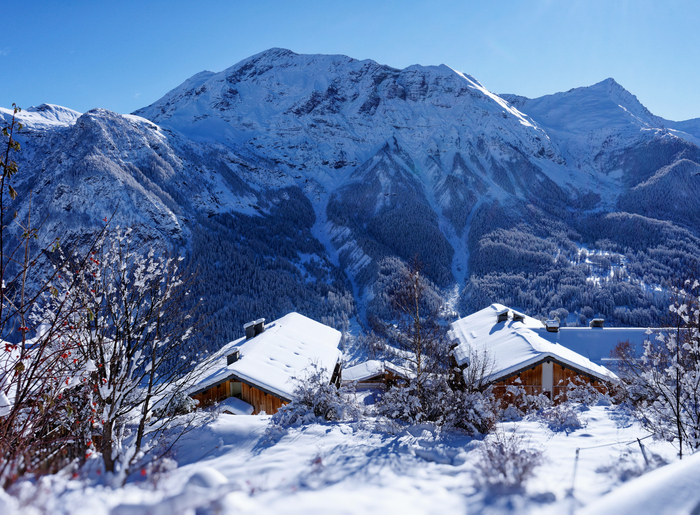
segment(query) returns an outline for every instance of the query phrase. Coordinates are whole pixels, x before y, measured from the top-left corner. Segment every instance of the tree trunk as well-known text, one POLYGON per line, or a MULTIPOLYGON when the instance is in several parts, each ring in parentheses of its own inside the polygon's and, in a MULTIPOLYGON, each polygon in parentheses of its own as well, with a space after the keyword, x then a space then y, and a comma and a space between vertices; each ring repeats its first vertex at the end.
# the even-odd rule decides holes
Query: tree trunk
POLYGON ((113 426, 114 422, 111 420, 107 420, 104 425, 103 428, 102 449, 101 449, 106 472, 110 472, 114 473, 115 469, 115 461, 112 456, 113 450, 113 426))

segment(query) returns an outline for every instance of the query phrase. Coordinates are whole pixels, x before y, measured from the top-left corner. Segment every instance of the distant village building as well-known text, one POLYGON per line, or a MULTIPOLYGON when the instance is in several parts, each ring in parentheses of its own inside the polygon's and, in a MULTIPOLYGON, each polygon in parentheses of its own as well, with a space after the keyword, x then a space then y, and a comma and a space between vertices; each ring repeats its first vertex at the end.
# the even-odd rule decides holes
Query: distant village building
POLYGON ((342 384, 355 384, 356 390, 369 389, 378 389, 385 390, 394 386, 399 386, 408 382, 409 376, 409 372, 401 367, 385 361, 370 360, 352 367, 344 368, 342 372, 342 384))
POLYGON ((294 378, 303 378, 306 369, 313 364, 327 371, 329 383, 340 385, 341 373, 341 352, 338 347, 342 335, 339 331, 294 312, 265 325, 264 318, 244 325, 246 336, 228 344, 219 352, 220 356, 211 368, 211 372, 190 391, 190 396, 204 405, 221 402, 224 410, 234 414, 256 414, 263 412, 273 414, 283 405, 291 401, 295 385, 294 378))
POLYGON ((453 356, 456 366, 463 371, 469 366, 470 356, 478 355, 485 356, 493 362, 485 382, 495 385, 497 394, 503 393, 508 385, 515 384, 523 386, 528 394, 544 394, 553 399, 564 393, 570 378, 590 383, 601 389, 605 388, 605 383, 617 377, 612 371, 567 347, 547 339, 543 335, 554 335, 552 323, 548 327, 538 320, 524 315, 499 304, 492 304, 491 306, 454 322, 448 334, 453 343, 453 356))

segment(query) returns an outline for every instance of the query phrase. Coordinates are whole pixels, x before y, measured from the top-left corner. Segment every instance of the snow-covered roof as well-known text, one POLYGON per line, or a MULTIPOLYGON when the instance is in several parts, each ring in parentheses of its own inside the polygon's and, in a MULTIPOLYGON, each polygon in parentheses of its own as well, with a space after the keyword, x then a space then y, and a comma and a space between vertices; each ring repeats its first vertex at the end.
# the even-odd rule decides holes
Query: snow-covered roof
POLYGON ((352 367, 344 368, 342 372, 342 378, 343 382, 362 381, 383 374, 387 371, 391 372, 396 375, 403 378, 408 378, 410 373, 403 368, 386 361, 369 360, 352 367))
POLYGON ((325 369, 329 380, 334 369, 341 357, 341 353, 338 347, 341 337, 341 332, 297 313, 292 312, 266 326, 264 332, 252 338, 242 338, 230 343, 219 351, 219 356, 209 374, 192 389, 190 393, 196 393, 234 377, 284 399, 291 400, 294 389, 294 378, 302 378, 305 369, 314 363, 321 369, 325 369), (237 349, 241 350, 239 360, 227 366, 227 356, 237 349))
POLYGON ((380 375, 384 373, 384 364, 382 361, 374 360, 369 360, 365 362, 342 370, 342 381, 362 381, 380 375))
POLYGON ((493 373, 487 379, 493 381, 504 378, 524 368, 550 358, 600 379, 610 379, 616 377, 614 373, 602 366, 594 363, 586 357, 563 346, 545 339, 540 333, 547 334, 546 330, 539 320, 516 313, 523 317, 522 321, 513 321, 512 315, 507 321, 497 322, 498 314, 509 308, 499 304, 493 304, 488 307, 452 323, 449 337, 458 344, 453 352, 458 364, 463 366, 468 360, 471 349, 478 352, 486 350, 490 359, 494 361, 493 373))

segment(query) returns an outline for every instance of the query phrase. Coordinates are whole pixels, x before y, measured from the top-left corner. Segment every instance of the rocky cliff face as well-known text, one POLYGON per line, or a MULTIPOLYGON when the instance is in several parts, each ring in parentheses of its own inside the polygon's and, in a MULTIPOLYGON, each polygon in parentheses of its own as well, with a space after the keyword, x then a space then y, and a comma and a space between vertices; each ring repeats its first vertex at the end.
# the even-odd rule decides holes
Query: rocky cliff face
POLYGON ((30 190, 33 210, 48 220, 42 234, 76 240, 98 227, 105 216, 115 215, 118 224, 134 226, 143 242, 179 248, 204 270, 202 293, 215 300, 213 311, 234 320, 226 335, 236 334, 239 319, 276 316, 297 308, 338 323, 372 300, 380 262, 385 257, 420 258, 429 277, 441 287, 461 290, 464 310, 499 299, 537 314, 566 306, 572 322, 585 306, 618 320, 639 308, 650 318, 658 296, 650 286, 678 273, 700 256, 697 229, 700 150, 696 121, 670 122, 653 115, 614 80, 537 99, 491 93, 474 78, 444 66, 412 66, 402 70, 343 56, 303 55, 274 48, 247 59, 219 73, 200 72, 153 104, 127 116, 96 109, 84 114, 49 105, 22 112, 26 125, 20 162, 18 211, 26 215, 30 190), (581 250, 613 260, 608 268, 581 256, 581 250), (570 291, 563 292, 561 273, 569 276, 570 291), (333 307, 314 311, 322 302, 333 307))

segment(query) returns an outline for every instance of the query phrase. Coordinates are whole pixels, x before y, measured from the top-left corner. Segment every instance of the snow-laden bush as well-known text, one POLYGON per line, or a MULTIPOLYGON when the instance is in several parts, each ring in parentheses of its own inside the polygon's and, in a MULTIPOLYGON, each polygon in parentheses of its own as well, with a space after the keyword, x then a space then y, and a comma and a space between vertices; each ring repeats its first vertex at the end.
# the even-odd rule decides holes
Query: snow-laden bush
POLYGON ((566 385, 566 391, 561 394, 557 397, 557 400, 565 400, 569 402, 583 405, 589 407, 597 404, 602 400, 607 399, 607 396, 596 389, 593 385, 586 381, 576 377, 573 380, 569 379, 566 385))
POLYGON ((497 402, 491 391, 481 392, 465 392, 452 390, 443 377, 436 377, 420 385, 415 381, 404 387, 393 387, 384 394, 376 406, 377 414, 409 424, 431 423, 438 427, 453 427, 461 429, 472 435, 488 433, 492 429, 498 418, 497 402))
POLYGON ((526 415, 551 407, 552 403, 548 397, 542 394, 534 395, 528 394, 526 390, 522 385, 520 379, 516 377, 515 384, 506 386, 506 394, 503 399, 505 406, 500 418, 507 420, 516 420, 526 415))
POLYGON ((476 482, 487 489, 503 493, 522 491, 530 478, 534 475, 534 471, 543 461, 542 451, 535 449, 529 449, 521 436, 514 431, 507 433, 503 431, 497 431, 483 442, 479 450, 479 458, 475 465, 476 469, 476 482))
POLYGON ((491 391, 487 390, 486 392, 453 392, 451 407, 448 408, 446 420, 447 425, 461 429, 471 435, 480 434, 487 434, 493 429, 498 419, 499 407, 499 403, 491 391))
POLYGON ((423 406, 419 395, 415 383, 404 387, 392 387, 382 396, 375 406, 376 413, 391 419, 397 420, 411 424, 426 422, 430 418, 429 414, 423 413, 423 406))
POLYGON ((305 370, 305 376, 301 378, 295 378, 296 382, 292 401, 278 410, 271 419, 271 425, 282 428, 315 422, 319 419, 330 421, 336 421, 352 419, 356 420, 362 416, 362 409, 356 401, 352 390, 346 387, 338 388, 329 382, 329 374, 315 363, 305 370))
POLYGON ((539 411, 533 416, 546 425, 553 431, 558 432, 562 431, 569 433, 575 430, 585 427, 586 421, 580 415, 581 406, 570 402, 565 402, 548 407, 539 411))

